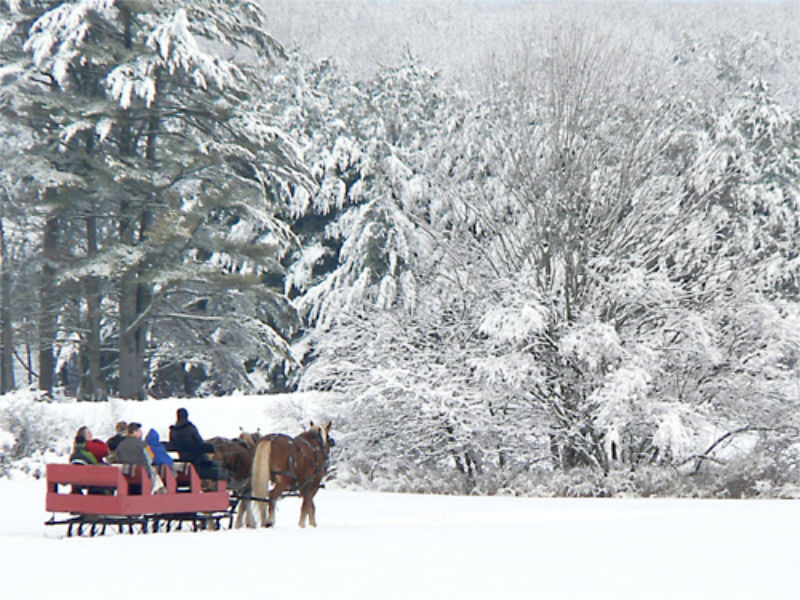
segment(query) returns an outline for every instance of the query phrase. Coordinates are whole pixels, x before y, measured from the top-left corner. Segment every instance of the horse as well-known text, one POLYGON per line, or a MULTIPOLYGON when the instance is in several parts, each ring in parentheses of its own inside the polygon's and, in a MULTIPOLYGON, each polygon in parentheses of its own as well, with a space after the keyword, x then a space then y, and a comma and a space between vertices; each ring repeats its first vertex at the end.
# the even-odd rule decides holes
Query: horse
POLYGON ((251 480, 253 496, 257 506, 262 527, 269 527, 275 524, 275 506, 278 500, 286 492, 296 491, 302 498, 299 526, 304 529, 307 520, 312 527, 317 527, 313 500, 328 469, 330 447, 334 444, 329 435, 331 422, 324 426, 315 425, 312 420, 308 429, 294 438, 283 434, 272 435, 258 442, 253 460, 251 480), (268 490, 270 481, 274 482, 272 489, 268 490))
POLYGON ((221 463, 224 475, 228 483, 228 488, 240 497, 235 527, 240 528, 246 515, 247 527, 255 527, 254 518, 250 509, 251 477, 253 458, 256 446, 261 437, 260 433, 243 433, 236 439, 230 439, 219 437, 212 438, 206 441, 214 446, 214 451, 211 455, 211 459, 221 463))

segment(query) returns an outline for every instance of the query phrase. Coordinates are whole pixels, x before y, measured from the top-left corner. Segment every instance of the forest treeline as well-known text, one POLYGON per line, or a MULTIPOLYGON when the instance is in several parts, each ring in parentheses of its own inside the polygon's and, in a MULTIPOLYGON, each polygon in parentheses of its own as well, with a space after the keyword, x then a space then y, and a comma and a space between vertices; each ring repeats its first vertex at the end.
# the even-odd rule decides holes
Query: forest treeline
MULTIPOLYGON (((412 39, 396 61, 363 74, 281 42, 270 29, 269 4, 240 0, 79 0, 71 2, 10 1, 0 4, 0 180, 0 297, 2 393, 23 387, 90 400, 323 389, 341 394, 337 426, 345 436, 343 480, 380 482, 421 491, 534 491, 539 472, 582 466, 602 475, 628 465, 638 477, 654 466, 694 472, 721 461, 749 474, 738 493, 800 485, 800 112, 796 96, 800 43, 774 19, 707 22, 694 9, 686 19, 639 8, 628 24, 606 6, 562 12, 516 6, 500 52, 485 51, 478 69, 462 79, 418 58, 412 39)), ((487 27, 502 13, 473 4, 450 3, 453 22, 488 10, 487 27)), ((296 11, 294 27, 314 32, 308 8, 296 11)), ((435 30, 441 22, 433 10, 415 14, 435 30)), ((315 27, 337 23, 324 11, 315 27)), ((638 485, 627 476, 612 491, 638 485)))

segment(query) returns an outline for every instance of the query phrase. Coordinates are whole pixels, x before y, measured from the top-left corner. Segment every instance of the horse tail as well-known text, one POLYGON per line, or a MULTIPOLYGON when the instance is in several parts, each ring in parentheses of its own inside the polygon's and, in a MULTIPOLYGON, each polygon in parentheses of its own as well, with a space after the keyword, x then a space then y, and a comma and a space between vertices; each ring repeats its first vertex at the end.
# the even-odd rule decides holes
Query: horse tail
MULTIPOLYGON (((258 498, 267 498, 269 490, 269 483, 271 479, 271 469, 270 465, 271 449, 271 440, 263 440, 258 443, 253 460, 251 474, 251 484, 252 496, 258 498)), ((256 503, 261 519, 262 527, 267 525, 266 511, 267 507, 267 502, 262 500, 257 500, 256 503)))

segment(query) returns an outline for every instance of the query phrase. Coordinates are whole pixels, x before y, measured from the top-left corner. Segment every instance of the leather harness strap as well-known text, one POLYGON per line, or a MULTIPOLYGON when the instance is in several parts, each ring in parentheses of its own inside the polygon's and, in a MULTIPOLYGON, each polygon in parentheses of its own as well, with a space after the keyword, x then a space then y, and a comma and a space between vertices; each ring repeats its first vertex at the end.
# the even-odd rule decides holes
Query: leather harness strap
POLYGON ((313 444, 307 439, 303 437, 289 438, 290 449, 288 471, 272 471, 272 475, 282 475, 294 479, 294 484, 290 490, 304 491, 319 475, 325 472, 328 466, 329 458, 325 448, 324 440, 318 430, 315 434, 315 439, 318 443, 318 446, 313 444), (305 458, 306 454, 301 448, 297 448, 296 442, 300 442, 310 449, 313 455, 315 470, 306 480, 301 483, 298 481, 296 464, 297 464, 296 452, 299 451, 305 458))

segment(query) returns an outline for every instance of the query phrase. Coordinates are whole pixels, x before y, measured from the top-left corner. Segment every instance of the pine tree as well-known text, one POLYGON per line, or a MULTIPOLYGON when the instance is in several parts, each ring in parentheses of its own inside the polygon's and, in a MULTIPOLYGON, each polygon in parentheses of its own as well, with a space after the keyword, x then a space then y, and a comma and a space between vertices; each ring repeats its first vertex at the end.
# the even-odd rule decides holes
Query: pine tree
MULTIPOLYGON (((141 397, 145 394, 148 346, 156 342, 166 350, 171 342, 152 336, 152 323, 178 322, 193 335, 180 340, 196 342, 210 372, 221 355, 231 359, 218 367, 233 380, 246 385, 242 344, 256 350, 249 360, 269 350, 289 359, 282 331, 276 331, 263 314, 282 301, 263 287, 260 279, 294 240, 274 214, 274 189, 284 184, 306 185, 307 179, 293 145, 249 99, 266 87, 268 66, 283 53, 277 43, 263 31, 264 15, 255 2, 155 2, 86 0, 38 7, 24 47, 30 57, 23 73, 26 102, 21 106, 40 141, 38 147, 45 161, 76 178, 71 198, 63 184, 48 193, 58 198, 69 221, 83 219, 85 235, 78 263, 60 277, 85 281, 92 344, 98 343, 98 277, 115 283, 110 300, 119 307, 113 323, 118 344, 118 393, 124 397, 141 397), (237 319, 203 311, 230 307, 215 300, 235 290, 251 298, 237 319), (239 329, 237 340, 224 340, 226 330, 239 329), (205 320, 217 323, 210 332, 195 324, 205 320)), ((96 367, 98 352, 89 352, 96 367)), ((154 330, 176 332, 160 325, 154 330)))

